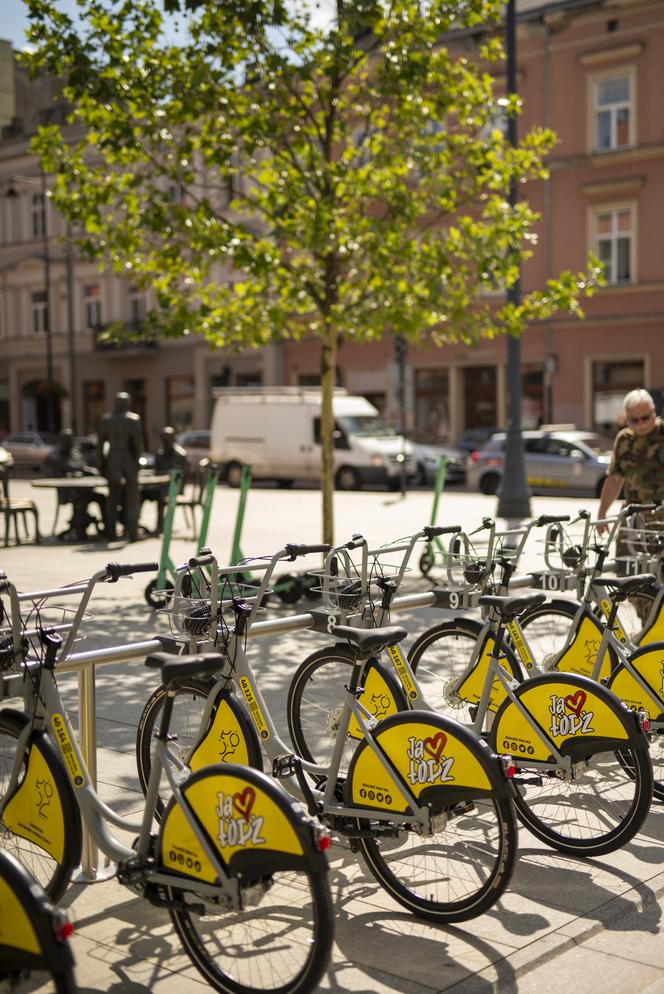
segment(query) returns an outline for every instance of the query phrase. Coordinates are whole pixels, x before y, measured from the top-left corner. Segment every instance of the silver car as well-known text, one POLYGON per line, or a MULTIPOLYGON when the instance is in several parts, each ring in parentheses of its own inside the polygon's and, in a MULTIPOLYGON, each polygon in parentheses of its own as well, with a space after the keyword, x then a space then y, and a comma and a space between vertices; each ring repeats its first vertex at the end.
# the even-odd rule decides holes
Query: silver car
POLYGON ((19 471, 23 470, 34 473, 40 472, 45 461, 55 448, 57 438, 56 434, 29 431, 21 432, 16 431, 6 436, 2 443, 5 449, 9 451, 13 457, 15 469, 19 471))
POLYGON ((210 456, 210 442, 211 434, 210 430, 190 430, 181 432, 176 435, 176 442, 184 448, 187 456, 187 467, 189 474, 195 474, 198 470, 200 460, 210 456))
MULTIPOLYGON (((609 465, 611 444, 608 440, 593 432, 574 429, 557 431, 523 431, 523 438, 527 481, 533 493, 551 493, 599 496, 609 465)), ((506 433, 497 433, 482 448, 470 455, 467 468, 467 488, 487 494, 496 494, 502 481, 506 433)))

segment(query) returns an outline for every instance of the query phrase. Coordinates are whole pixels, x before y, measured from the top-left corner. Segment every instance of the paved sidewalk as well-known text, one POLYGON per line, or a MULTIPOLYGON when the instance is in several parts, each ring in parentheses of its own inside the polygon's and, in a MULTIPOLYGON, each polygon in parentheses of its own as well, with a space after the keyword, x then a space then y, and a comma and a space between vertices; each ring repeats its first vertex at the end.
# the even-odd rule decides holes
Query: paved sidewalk
MULTIPOLYGON (((509 892, 487 914, 461 927, 440 927, 417 921, 391 901, 346 846, 334 843, 330 855, 336 914, 336 946, 322 989, 331 992, 426 994, 430 992, 543 994, 578 989, 582 980, 604 994, 664 994, 664 941, 660 933, 664 891, 664 806, 655 805, 640 835, 621 852, 588 862, 554 853, 521 828, 519 857, 509 892)), ((65 900, 77 928, 73 941, 79 989, 87 994, 197 994, 209 989, 177 951, 168 917, 111 881, 71 886, 65 900)), ((141 809, 133 752, 136 726, 141 707, 155 685, 154 675, 135 662, 101 667, 97 671, 99 774, 101 796, 127 814, 141 809)), ((63 546, 53 542, 0 549, 0 566, 24 590, 83 579, 111 559, 131 563, 157 558, 160 543, 152 538, 132 546, 63 546)), ((319 541, 320 495, 314 491, 281 491, 264 489, 251 490, 243 548, 246 553, 267 554, 289 541, 319 541)), ((389 493, 340 494, 337 500, 337 539, 361 530, 375 544, 418 529, 429 520, 431 495, 421 491, 402 500, 389 493)), ((93 600, 84 648, 147 638, 166 625, 165 619, 148 609, 142 597, 146 577, 103 587, 93 600)), ((307 632, 251 643, 251 651, 277 717, 284 714, 285 693, 294 667, 310 651, 323 643, 323 638, 307 632)), ((472 525, 495 510, 495 499, 452 491, 443 496, 439 523, 472 525)), ((217 492, 210 543, 223 560, 229 549, 238 493, 221 488, 217 492)), ((533 513, 573 513, 584 504, 596 510, 597 502, 554 498, 533 500, 533 513)), ((431 609, 398 617, 415 633, 442 617, 431 609)), ((183 528, 174 543, 173 559, 182 562, 194 549, 183 528)), ((75 678, 67 677, 60 683, 74 714, 76 706, 75 678)), ((53 520, 47 493, 38 495, 44 524, 53 520)), ((13 487, 16 496, 29 492, 29 484, 21 481, 13 487)), ((279 606, 275 611, 285 617, 290 610, 279 606)), ((425 589, 415 570, 415 586, 425 589)))

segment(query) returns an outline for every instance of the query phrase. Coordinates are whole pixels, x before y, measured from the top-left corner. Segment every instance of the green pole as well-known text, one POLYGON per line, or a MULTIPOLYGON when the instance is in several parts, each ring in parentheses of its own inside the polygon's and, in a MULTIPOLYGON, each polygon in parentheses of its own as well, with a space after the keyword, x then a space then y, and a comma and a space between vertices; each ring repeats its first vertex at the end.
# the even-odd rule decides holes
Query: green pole
POLYGON ((198 553, 205 546, 210 522, 212 505, 219 475, 219 468, 215 466, 211 470, 207 480, 205 496, 202 506, 202 517, 200 530, 197 545, 198 553))
MULTIPOLYGON (((446 472, 447 460, 447 456, 440 456, 438 469, 434 489, 434 496, 430 524, 435 526, 437 517, 440 498, 443 490, 446 472)), ((420 568, 424 575, 427 575, 434 563, 434 555, 432 547, 432 543, 428 543, 425 552, 421 558, 420 564, 420 568)), ((433 540, 440 554, 445 552, 439 538, 433 540)))
POLYGON ((240 543, 246 507, 246 502, 251 480, 251 466, 244 464, 242 468, 240 484, 240 493, 231 550, 230 564, 235 565, 244 557, 241 548, 240 543))
POLYGON ((446 472, 447 460, 447 456, 440 456, 438 470, 434 490, 434 498, 430 524, 435 526, 437 517, 439 501, 443 490, 446 472))

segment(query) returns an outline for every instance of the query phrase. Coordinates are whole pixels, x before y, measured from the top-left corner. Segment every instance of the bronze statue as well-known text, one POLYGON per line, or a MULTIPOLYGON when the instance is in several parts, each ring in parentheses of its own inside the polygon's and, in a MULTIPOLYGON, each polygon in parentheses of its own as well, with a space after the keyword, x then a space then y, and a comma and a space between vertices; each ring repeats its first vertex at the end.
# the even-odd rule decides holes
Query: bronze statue
POLYGON ((98 437, 98 465, 101 473, 108 480, 109 490, 107 513, 107 529, 110 540, 115 537, 119 506, 122 505, 125 534, 131 541, 136 541, 138 536, 138 478, 139 460, 143 444, 142 426, 140 416, 130 410, 130 397, 126 392, 116 393, 114 410, 104 415, 101 420, 98 437))

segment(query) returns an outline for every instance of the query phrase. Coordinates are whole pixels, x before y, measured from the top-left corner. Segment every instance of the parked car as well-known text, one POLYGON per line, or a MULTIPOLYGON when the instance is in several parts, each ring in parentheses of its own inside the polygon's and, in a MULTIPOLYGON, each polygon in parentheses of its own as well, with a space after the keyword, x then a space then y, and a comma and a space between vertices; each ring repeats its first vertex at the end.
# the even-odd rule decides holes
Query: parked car
POLYGON ((12 454, 0 444, 0 472, 11 469, 14 464, 14 460, 12 454))
POLYGON ((413 448, 417 466, 414 481, 415 485, 434 484, 438 473, 441 456, 445 456, 447 460, 445 476, 445 483, 460 483, 465 482, 467 457, 466 452, 454 445, 443 442, 440 437, 431 432, 423 430, 406 431, 405 436, 411 443, 413 448))
POLYGON ((54 449, 57 439, 57 435, 50 433, 28 431, 18 432, 8 434, 3 441, 3 447, 13 455, 15 470, 36 473, 41 471, 45 461, 54 449))
MULTIPOLYGON (((534 493, 563 493, 599 496, 608 469, 611 445, 608 440, 593 432, 576 429, 556 431, 531 430, 523 432, 527 482, 534 493)), ((487 444, 470 456, 467 471, 468 488, 494 495, 499 489, 503 473, 505 432, 493 435, 487 444)))
POLYGON ((458 448, 462 450, 468 455, 484 446, 494 434, 502 430, 496 426, 490 427, 485 427, 468 429, 464 431, 454 444, 458 448))
POLYGON ((211 434, 210 430, 190 430, 181 432, 176 435, 176 442, 184 448, 187 456, 187 470, 190 475, 195 474, 198 469, 200 459, 209 458, 210 452, 210 440, 211 434))

